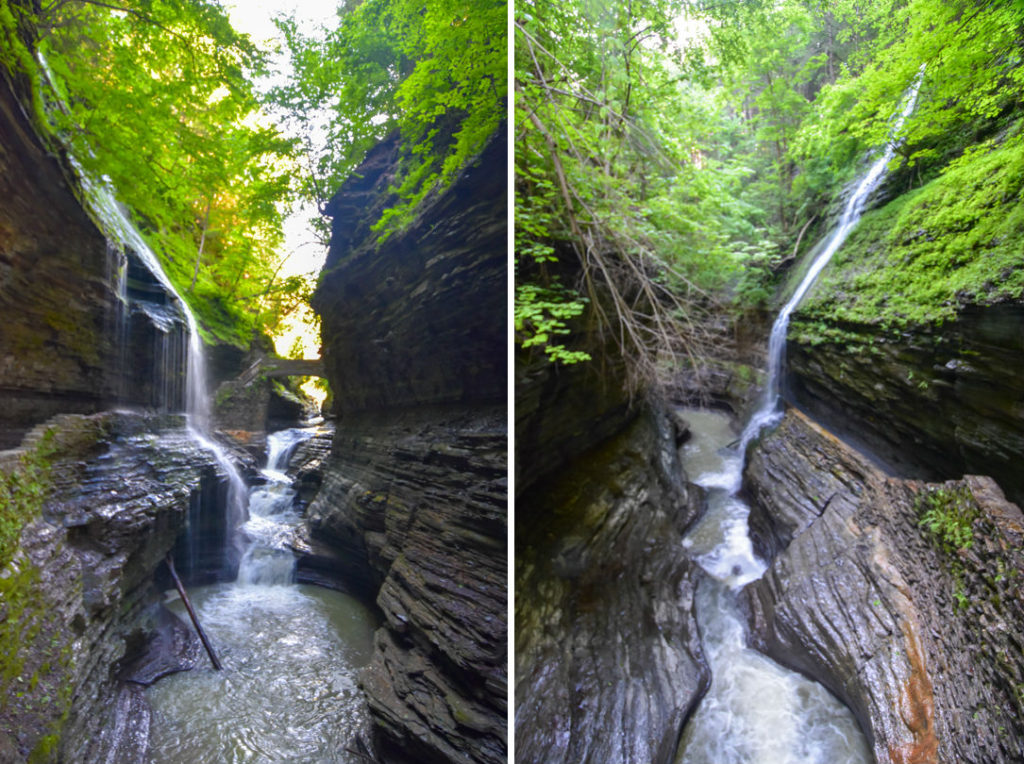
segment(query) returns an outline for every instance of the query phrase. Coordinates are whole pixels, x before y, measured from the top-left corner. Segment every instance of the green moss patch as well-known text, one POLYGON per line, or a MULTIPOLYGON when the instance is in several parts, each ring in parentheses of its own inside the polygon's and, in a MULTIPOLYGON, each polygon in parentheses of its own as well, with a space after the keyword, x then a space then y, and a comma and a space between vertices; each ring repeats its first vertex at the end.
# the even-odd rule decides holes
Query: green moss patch
POLYGON ((1020 300, 1024 295, 1024 138, 1017 124, 1014 135, 999 145, 989 142, 975 147, 947 166, 943 174, 921 188, 902 195, 882 208, 866 213, 843 247, 839 250, 795 316, 791 336, 804 344, 864 342, 860 332, 845 332, 841 326, 875 326, 878 334, 897 334, 909 325, 940 324, 955 317, 963 306, 1020 300))

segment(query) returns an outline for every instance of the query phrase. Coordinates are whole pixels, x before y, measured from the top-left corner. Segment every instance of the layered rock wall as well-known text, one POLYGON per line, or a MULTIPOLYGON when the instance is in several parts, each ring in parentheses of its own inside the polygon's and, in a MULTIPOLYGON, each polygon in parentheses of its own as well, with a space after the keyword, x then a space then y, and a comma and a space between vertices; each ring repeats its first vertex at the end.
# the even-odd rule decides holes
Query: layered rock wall
POLYGON ((1024 666, 1019 635, 1024 627, 1024 517, 1017 506, 1007 502, 992 479, 973 476, 935 486, 887 476, 869 461, 799 413, 791 410, 777 429, 765 436, 750 460, 745 476, 752 499, 751 527, 760 553, 775 557, 767 574, 748 588, 754 643, 776 660, 821 681, 851 707, 872 743, 879 763, 934 762, 1010 762, 1024 758, 1024 666), (968 506, 970 546, 953 550, 921 525, 923 495, 931 495, 950 512, 968 506))
POLYGON ((38 514, 25 520, 4 575, 2 646, 4 656, 3 691, 0 703, 0 759, 7 761, 53 761, 135 761, 144 756, 148 740, 148 709, 137 689, 167 672, 189 667, 198 655, 198 642, 162 617, 153 575, 184 525, 191 496, 220 481, 212 455, 197 446, 178 417, 143 417, 127 414, 61 415, 31 433, 22 451, 1 454, 5 473, 20 469, 21 455, 48 443, 40 458, 47 475, 37 472, 19 482, 19 494, 38 496, 38 514))
POLYGON ((826 343, 812 347, 791 341, 787 350, 796 403, 839 432, 857 437, 903 472, 930 479, 955 477, 969 471, 993 476, 1011 499, 1024 502, 1024 475, 1019 466, 1024 457, 1024 385, 1019 370, 1024 351, 1024 304, 1008 304, 964 307, 955 321, 907 330, 899 340, 875 336, 876 327, 843 325, 845 333, 862 338, 853 348, 826 343))
POLYGON ((550 764, 575 762, 657 764, 672 762, 683 725, 709 682, 693 615, 694 567, 682 549, 682 533, 699 511, 699 498, 684 485, 673 430, 665 417, 649 411, 617 435, 606 439, 517 497, 516 558, 516 741, 517 761, 550 764))
POLYGON ((329 204, 334 218, 331 247, 314 303, 322 322, 324 366, 333 392, 337 431, 330 456, 324 462, 322 488, 307 511, 312 558, 301 566, 319 577, 333 573, 339 584, 374 599, 386 622, 376 635, 374 656, 361 678, 386 761, 504 762, 506 758, 507 627, 506 330, 506 141, 503 129, 448 190, 423 205, 411 226, 380 243, 368 227, 388 203, 399 151, 397 139, 380 144, 329 204))
POLYGON ((27 84, 0 69, 0 199, 0 305, 3 327, 0 339, 0 448, 15 447, 30 428, 60 413, 93 413, 116 406, 140 406, 180 412, 184 407, 187 334, 179 305, 131 252, 124 253, 110 243, 85 210, 78 179, 68 159, 43 143, 23 104, 28 103, 27 84))
POLYGON ((69 188, 67 167, 48 152, 39 139, 6 72, 0 78, 0 196, 4 201, 0 208, 0 310, 4 328, 0 335, 0 448, 14 447, 30 427, 59 412, 85 413, 100 410, 112 387, 107 371, 116 365, 105 336, 118 297, 110 286, 118 260, 69 188))

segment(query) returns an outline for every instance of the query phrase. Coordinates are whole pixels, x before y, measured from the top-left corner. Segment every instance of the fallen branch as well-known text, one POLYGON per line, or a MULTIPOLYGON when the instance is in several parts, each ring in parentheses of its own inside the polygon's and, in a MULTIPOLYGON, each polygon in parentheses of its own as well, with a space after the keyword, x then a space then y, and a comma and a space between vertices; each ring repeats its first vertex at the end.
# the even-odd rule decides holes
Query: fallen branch
POLYGON ((166 563, 179 594, 184 604, 192 622, 205 649, 210 658, 215 670, 222 670, 222 666, 216 655, 201 626, 185 590, 176 572, 172 555, 168 554, 165 559, 166 563))

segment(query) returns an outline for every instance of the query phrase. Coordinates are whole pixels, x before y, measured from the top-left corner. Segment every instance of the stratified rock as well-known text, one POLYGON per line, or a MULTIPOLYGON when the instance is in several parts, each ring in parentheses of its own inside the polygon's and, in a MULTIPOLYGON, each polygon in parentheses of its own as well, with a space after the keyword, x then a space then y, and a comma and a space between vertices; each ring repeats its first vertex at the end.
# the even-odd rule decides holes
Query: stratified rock
POLYGON ((777 430, 764 437, 750 459, 745 478, 753 497, 751 523, 761 552, 777 554, 766 576, 747 589, 752 617, 752 638, 756 646, 778 661, 822 682, 851 707, 868 736, 879 764, 919 762, 1007 762, 1024 760, 1024 656, 1019 635, 1024 629, 1024 518, 1017 507, 1005 501, 992 479, 972 476, 938 486, 886 476, 868 460, 798 413, 790 410, 777 430), (978 510, 971 548, 949 553, 919 525, 918 494, 934 490, 965 495, 978 510))
POLYGON ((1024 351, 1024 304, 965 306, 955 321, 909 329, 898 340, 878 335, 878 327, 844 324, 839 327, 850 338, 862 338, 853 348, 827 343, 811 347, 791 341, 787 349, 796 403, 842 436, 853 435, 906 473, 929 480, 976 472, 994 477, 1012 501, 1024 502, 1024 399, 1024 380, 1019 370, 1024 351))
POLYGON ((335 396, 333 411, 338 420, 333 448, 323 467, 322 488, 308 509, 308 546, 300 563, 300 576, 320 581, 332 576, 337 585, 374 599, 385 620, 375 639, 374 656, 361 677, 385 761, 494 763, 506 761, 507 634, 506 213, 506 141, 504 128, 446 192, 423 205, 411 226, 380 243, 368 227, 388 202, 398 155, 397 138, 379 145, 329 204, 334 219, 331 247, 313 303, 321 317, 324 367, 335 396))
POLYGON ((95 412, 112 389, 108 370, 116 366, 110 344, 105 338, 109 317, 114 315, 117 297, 108 280, 118 260, 69 187, 68 166, 49 154, 38 138, 17 95, 9 88, 7 76, 0 78, 0 199, 5 200, 0 207, 0 313, 3 317, 3 330, 0 334, 0 388, 3 392, 3 404, 0 408, 0 448, 14 447, 30 427, 59 412, 95 412))
POLYGON ((518 507, 530 507, 516 527, 516 758, 524 764, 572 764, 671 763, 683 724, 708 685, 709 676, 703 660, 693 612, 693 563, 685 556, 681 541, 684 530, 697 515, 699 500, 688 492, 678 460, 673 428, 666 417, 648 414, 516 499, 518 507))
MULTIPOLYGON (((0 78, 0 200, 0 315, 3 327, 0 337, 0 448, 15 448, 30 428, 60 413, 93 413, 117 406, 132 405, 179 411, 184 407, 186 331, 180 307, 136 257, 111 246, 81 204, 79 182, 67 158, 51 151, 39 138, 23 104, 31 103, 27 82, 6 72, 0 78), (119 287, 123 273, 124 299, 119 287)), ((31 4, 18 0, 26 15, 34 14, 31 4)))
MULTIPOLYGON (((54 417, 44 428, 53 430, 54 455, 46 458, 51 476, 20 487, 21 496, 39 486, 42 512, 22 528, 13 557, 3 570, 3 626, 0 630, 5 667, 0 705, 0 739, 18 751, 16 760, 27 760, 34 750, 37 761, 108 761, 143 761, 149 736, 143 697, 123 682, 148 682, 163 674, 191 666, 199 649, 194 638, 178 629, 169 630, 158 606, 161 594, 153 585, 153 575, 183 527, 191 498, 201 491, 203 481, 219 482, 213 457, 190 438, 181 417, 117 414, 54 417), (146 644, 159 650, 146 657, 146 644)), ((31 451, 44 441, 42 426, 27 437, 23 451, 31 451)), ((1 460, 8 471, 15 468, 19 452, 4 452, 1 460)))

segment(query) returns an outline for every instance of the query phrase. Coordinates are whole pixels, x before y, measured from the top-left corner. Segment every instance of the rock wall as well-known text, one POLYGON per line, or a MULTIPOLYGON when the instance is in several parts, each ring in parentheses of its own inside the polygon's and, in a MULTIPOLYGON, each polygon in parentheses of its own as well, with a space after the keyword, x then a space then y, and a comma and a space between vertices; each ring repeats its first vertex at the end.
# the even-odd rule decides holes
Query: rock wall
POLYGON ((852 708, 868 736, 879 764, 919 762, 1010 762, 1024 759, 1024 659, 1019 636, 1024 628, 1024 518, 990 478, 971 476, 936 486, 887 476, 868 460, 798 412, 789 411, 779 428, 766 436, 752 454, 745 475, 752 502, 751 526, 759 552, 775 557, 765 577, 747 588, 754 644, 781 663, 819 680, 852 708), (973 541, 968 549, 949 550, 920 526, 918 496, 923 493, 962 498, 978 515, 969 525, 973 541))
POLYGON ((48 476, 20 482, 20 495, 37 495, 40 509, 23 527, 3 576, 3 621, 0 630, 4 660, 0 706, 0 760, 69 761, 140 761, 148 744, 149 710, 139 690, 166 673, 191 667, 198 655, 198 641, 161 614, 159 591, 153 586, 153 575, 183 527, 191 496, 220 480, 212 457, 188 436, 180 417, 109 414, 59 416, 32 432, 23 449, 0 454, 6 474, 18 469, 22 454, 39 448, 45 430, 52 430, 52 453, 43 458, 48 476))
POLYGON ((693 613, 693 563, 684 554, 681 535, 698 513, 700 500, 683 483, 674 430, 665 417, 650 411, 615 436, 608 438, 517 498, 516 549, 516 703, 515 726, 517 761, 533 764, 571 762, 661 764, 673 761, 683 724, 709 683, 693 613))
POLYGON ((29 428, 58 412, 95 412, 112 389, 107 370, 115 366, 104 337, 116 298, 109 281, 117 260, 69 187, 67 168, 44 148, 7 76, 0 76, 0 197, 5 201, 0 207, 0 309, 5 329, 0 334, 0 392, 4 402, 0 409, 0 448, 15 446, 29 428))
POLYGON ((964 307, 955 321, 936 326, 923 325, 907 331, 897 340, 876 336, 876 327, 843 324, 845 334, 862 338, 853 348, 827 343, 812 347, 791 341, 787 349, 795 402, 840 434, 859 439, 905 474, 928 479, 943 479, 973 472, 992 476, 1013 501, 1024 502, 1024 475, 1019 466, 1024 457, 1024 385, 1019 370, 1024 351, 1024 305, 1018 304, 964 307))
POLYGON ((0 200, 0 315, 4 321, 0 341, 0 448, 15 447, 29 429, 59 413, 93 413, 115 406, 144 406, 180 411, 185 405, 184 357, 187 341, 179 307, 135 257, 112 247, 81 204, 77 180, 66 158, 43 144, 26 113, 27 85, 0 68, 0 200))
POLYGON ((374 599, 386 622, 376 635, 374 657, 361 676, 385 761, 505 762, 506 758, 507 629, 506 324, 506 141, 504 128, 447 191, 422 206, 412 226, 379 244, 367 228, 389 201, 399 148, 396 138, 372 149, 358 174, 345 183, 328 207, 334 218, 330 251, 313 303, 322 320, 323 363, 334 394, 337 432, 330 456, 324 462, 323 486, 307 512, 312 557, 300 565, 322 577, 331 570, 340 584, 374 599))

